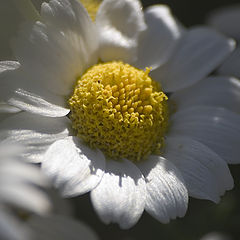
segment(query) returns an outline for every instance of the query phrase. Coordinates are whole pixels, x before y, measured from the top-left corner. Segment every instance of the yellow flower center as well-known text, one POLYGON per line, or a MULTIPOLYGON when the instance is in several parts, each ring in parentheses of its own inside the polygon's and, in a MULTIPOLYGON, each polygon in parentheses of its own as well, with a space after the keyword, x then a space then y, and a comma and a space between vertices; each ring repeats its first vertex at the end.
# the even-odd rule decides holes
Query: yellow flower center
POLYGON ((152 80, 149 76, 150 69, 146 69, 146 71, 140 70, 122 62, 109 62, 95 65, 89 69, 78 79, 72 96, 69 100, 71 112, 70 118, 72 121, 72 127, 76 130, 77 135, 92 146, 98 148, 104 152, 106 156, 115 159, 126 158, 133 161, 138 161, 145 158, 151 153, 155 154, 159 153, 163 143, 168 124, 168 113, 167 96, 162 92, 158 83, 152 80))
POLYGON ((87 10, 89 14, 89 15, 93 21, 95 21, 96 15, 99 7, 102 1, 103 0, 80 0, 80 1, 87 10))

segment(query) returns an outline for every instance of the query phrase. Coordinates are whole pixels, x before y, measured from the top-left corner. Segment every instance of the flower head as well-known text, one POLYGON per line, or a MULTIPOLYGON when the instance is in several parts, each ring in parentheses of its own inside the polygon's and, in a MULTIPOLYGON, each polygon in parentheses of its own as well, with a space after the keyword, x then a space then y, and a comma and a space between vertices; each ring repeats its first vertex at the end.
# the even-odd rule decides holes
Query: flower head
POLYGON ((143 12, 138 0, 104 0, 98 10, 95 22, 92 22, 85 8, 77 0, 52 0, 48 3, 43 3, 41 11, 41 20, 30 27, 24 28, 16 44, 15 53, 19 62, 2 62, 0 78, 5 88, 1 88, 2 100, 23 111, 2 121, 0 125, 3 133, 11 139, 23 143, 27 149, 25 157, 34 162, 42 162, 42 169, 65 196, 74 196, 90 192, 93 205, 101 220, 106 223, 115 222, 123 228, 129 228, 137 222, 144 209, 161 222, 166 223, 171 219, 184 216, 188 202, 188 196, 211 200, 217 203, 224 191, 232 188, 233 181, 226 162, 238 163, 240 130, 238 123, 240 119, 235 107, 238 102, 232 89, 237 85, 236 79, 216 77, 203 79, 217 67, 234 48, 233 41, 206 27, 193 28, 189 30, 180 27, 166 6, 159 5, 148 8, 143 12))

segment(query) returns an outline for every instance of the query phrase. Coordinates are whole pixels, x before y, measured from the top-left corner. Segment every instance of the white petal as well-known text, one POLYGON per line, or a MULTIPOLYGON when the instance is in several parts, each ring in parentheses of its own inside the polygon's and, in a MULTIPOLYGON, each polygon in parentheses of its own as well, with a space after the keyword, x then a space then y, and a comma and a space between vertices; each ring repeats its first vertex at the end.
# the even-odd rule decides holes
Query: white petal
POLYGON ((32 162, 41 162, 43 155, 47 149, 52 143, 69 135, 70 133, 68 129, 70 129, 70 120, 67 118, 48 118, 39 116, 34 114, 30 114, 25 112, 21 112, 10 117, 2 121, 0 125, 1 133, 0 138, 2 139, 7 138, 12 141, 19 144, 24 145, 25 149, 25 154, 24 152, 23 157, 32 162))
POLYGON ((41 190, 37 188, 33 185, 29 185, 22 183, 18 181, 9 180, 5 179, 1 179, 0 192, 0 201, 17 207, 22 208, 29 211, 40 214, 45 213, 45 214, 51 210, 51 205, 50 200, 47 195, 41 190))
POLYGON ((15 50, 15 54, 25 71, 30 76, 30 80, 41 87, 49 90, 49 91, 59 95, 68 95, 72 92, 76 79, 90 66, 96 63, 98 59, 98 40, 95 26, 91 21, 86 11, 78 1, 74 0, 53 0, 48 3, 43 3, 41 13, 43 22, 37 22, 33 25, 23 27, 20 35, 16 42, 15 50))
POLYGON ((188 31, 184 34, 171 58, 168 62, 152 72, 152 77, 161 82, 164 91, 169 92, 173 92, 177 90, 182 89, 191 85, 202 79, 215 69, 230 53, 234 49, 235 45, 234 41, 223 36, 211 29, 203 27, 197 27, 199 28, 194 28, 188 31))
POLYGON ((100 6, 99 10, 96 17, 96 23, 98 30, 100 38, 100 56, 103 61, 120 60, 129 63, 136 59, 136 53, 138 37, 140 32, 144 30, 146 26, 144 22, 144 18, 140 3, 138 0, 105 0, 100 6))
POLYGON ((234 76, 240 78, 240 47, 237 47, 233 53, 225 60, 218 70, 218 73, 224 75, 234 76))
POLYGON ((239 27, 238 23, 240 22, 240 4, 236 4, 231 6, 226 6, 223 8, 213 11, 209 17, 208 22, 211 26, 215 28, 221 32, 238 40, 240 40, 240 34, 239 27))
POLYGON ((196 106, 178 112, 172 116, 172 119, 170 131, 174 134, 183 135, 187 136, 200 142, 207 146, 216 153, 227 162, 232 164, 240 162, 240 150, 239 146, 240 138, 240 115, 232 112, 225 109, 212 107, 206 107, 196 106))
POLYGON ((86 193, 96 187, 101 180, 104 173, 105 167, 105 157, 101 151, 92 149, 85 145, 79 138, 75 137, 69 137, 62 140, 56 142, 50 146, 44 157, 44 160, 42 164, 42 168, 45 174, 52 180, 55 187, 60 188, 61 193, 65 196, 75 196, 86 193))
MULTIPOLYGON (((0 101, 3 102, 8 103, 20 109, 35 113, 42 115, 55 117, 58 116, 64 116, 69 113, 69 109, 63 108, 66 106, 66 102, 65 97, 54 94, 50 92, 46 89, 41 86, 40 82, 34 82, 24 71, 23 67, 17 62, 0 62, 0 79, 1 83, 0 94, 0 101)), ((35 79, 36 77, 32 78, 35 79)))
POLYGON ((155 156, 150 156, 148 160, 138 165, 145 177, 147 191, 146 198, 146 204, 145 208, 147 212, 163 223, 168 223, 171 219, 175 219, 177 216, 182 217, 185 215, 187 209, 188 201, 188 194, 187 189, 185 185, 184 180, 179 171, 171 162, 161 157, 155 156))
POLYGON ((20 67, 20 63, 19 63, 15 61, 3 61, 1 62, 0 63, 0 74, 1 74, 7 71, 12 71, 18 69, 20 67))
POLYGON ((210 77, 202 80, 190 87, 176 92, 171 95, 171 101, 177 103, 177 107, 182 110, 184 108, 192 107, 201 105, 204 106, 210 106, 223 107, 236 112, 240 114, 240 81, 237 79, 229 77, 210 77))
POLYGON ((15 90, 14 94, 8 101, 8 103, 12 104, 14 106, 31 113, 37 114, 48 117, 62 117, 67 115, 70 111, 69 109, 53 104, 43 99, 42 97, 27 91, 20 89, 16 89, 18 90, 15 90))
POLYGON ((152 67, 153 70, 158 67, 162 64, 166 62, 172 53, 174 48, 176 45, 177 40, 180 36, 181 31, 178 26, 168 7, 163 5, 158 5, 147 8, 144 13, 145 15, 145 19, 147 26, 147 30, 141 33, 139 38, 138 53, 137 62, 133 64, 139 68, 152 67))
POLYGON ((220 200, 219 196, 223 195, 226 190, 230 190, 233 186, 233 180, 227 165, 220 157, 208 148, 202 144, 187 137, 182 137, 176 136, 174 137, 168 137, 166 140, 166 149, 164 155, 168 160, 174 163, 181 172, 187 186, 188 192, 189 190, 189 195, 196 198, 212 200, 212 201, 217 202, 220 200))
POLYGON ((101 220, 106 224, 113 223, 118 223, 122 229, 126 229, 132 227, 138 220, 140 218, 145 206, 145 197, 146 193, 145 182, 141 173, 139 169, 135 165, 130 162, 126 160, 120 162, 120 161, 109 160, 106 166, 106 170, 101 182, 91 193, 91 199, 94 207, 101 220))
POLYGON ((28 222, 28 226, 32 229, 33 233, 37 238, 37 240, 77 240, 81 239, 92 240, 97 240, 98 238, 94 231, 89 227, 83 223, 67 217, 58 215, 53 215, 46 217, 32 216, 28 222))
POLYGON ((2 102, 0 102, 0 113, 17 113, 21 111, 20 109, 15 107, 2 102))
POLYGON ((32 184, 43 187, 48 187, 49 185, 48 181, 46 180, 40 172, 38 167, 28 164, 24 162, 10 159, 5 159, 0 165, 0 178, 4 179, 9 179, 15 181, 24 182, 30 184, 32 184))

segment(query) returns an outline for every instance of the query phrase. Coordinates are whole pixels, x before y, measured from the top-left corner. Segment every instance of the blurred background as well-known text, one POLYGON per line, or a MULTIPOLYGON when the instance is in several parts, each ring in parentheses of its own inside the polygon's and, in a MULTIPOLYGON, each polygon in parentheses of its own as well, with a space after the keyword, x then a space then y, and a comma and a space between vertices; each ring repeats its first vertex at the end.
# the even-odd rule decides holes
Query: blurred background
MULTIPOLYGON (((217 232, 222 233, 229 238, 210 238, 207 240, 240 240, 240 166, 236 165, 230 167, 235 183, 234 189, 226 193, 219 204, 215 204, 204 200, 198 200, 190 198, 189 208, 185 217, 177 220, 173 220, 168 224, 161 224, 146 213, 142 217, 136 226, 129 230, 120 230, 118 226, 114 225, 107 226, 101 223, 98 218, 93 209, 90 201, 89 194, 69 200, 74 206, 75 217, 86 223, 95 230, 101 240, 106 240, 110 239, 119 240, 139 240, 148 239, 153 240, 157 239, 168 240, 199 240, 206 234, 213 232, 217 232)), ((227 6, 233 4, 240 3, 239 0, 214 0, 204 1, 182 0, 165 0, 161 1, 151 0, 142 0, 143 6, 146 7, 155 4, 165 4, 171 7, 173 13, 184 25, 189 27, 194 25, 203 24, 210 12, 217 8, 227 6)), ((0 59, 4 60, 12 58, 8 40, 16 35, 16 24, 10 21, 0 21, 0 37, 1 41, 0 48, 0 59)), ((7 8, 3 3, 11 0, 0 0, 0 19, 11 19, 12 17, 21 18, 18 12, 14 12, 14 9, 9 8, 9 3, 7 8)), ((19 2, 24 0, 18 0, 19 2)), ((239 25, 240 32, 240 22, 239 25)))

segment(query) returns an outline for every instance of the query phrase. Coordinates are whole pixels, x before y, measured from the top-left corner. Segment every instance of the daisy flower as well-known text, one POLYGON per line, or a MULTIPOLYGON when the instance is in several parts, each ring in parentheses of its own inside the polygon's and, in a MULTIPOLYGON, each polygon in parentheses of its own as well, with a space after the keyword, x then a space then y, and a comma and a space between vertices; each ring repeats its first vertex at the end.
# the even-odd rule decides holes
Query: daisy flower
POLYGON ((240 41, 240 28, 238 22, 239 24, 240 18, 240 4, 235 4, 237 5, 234 5, 215 10, 212 13, 209 17, 208 22, 210 25, 228 36, 230 36, 237 40, 238 44, 236 49, 235 50, 224 62, 219 68, 218 71, 221 74, 229 75, 234 76, 240 78, 240 49, 239 45, 240 41))
POLYGON ((103 223, 117 223, 124 229, 132 227, 139 219, 144 210, 163 223, 184 215, 187 209, 189 196, 218 202, 224 191, 233 188, 233 180, 226 163, 238 163, 240 131, 239 125, 240 117, 236 112, 239 105, 239 84, 235 79, 220 77, 205 78, 230 54, 234 47, 233 41, 206 27, 196 27, 187 30, 176 21, 166 6, 160 5, 152 6, 143 11, 139 1, 135 0, 105 0, 101 3, 94 22, 90 18, 85 8, 77 0, 52 0, 48 3, 43 3, 41 9, 41 19, 34 24, 23 28, 14 48, 17 62, 2 62, 0 66, 1 92, 1 100, 23 111, 1 121, 0 126, 3 135, 9 139, 24 144, 27 150, 24 157, 32 162, 41 162, 43 171, 51 178, 55 186, 60 189, 64 196, 76 196, 89 192, 93 206, 103 223))

